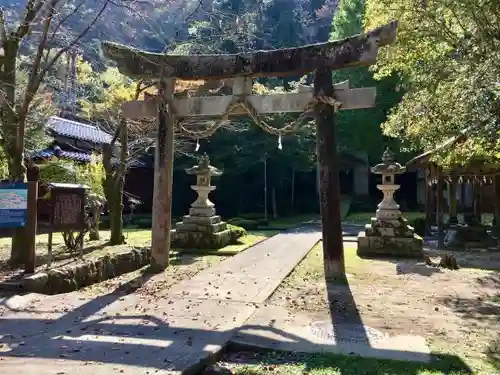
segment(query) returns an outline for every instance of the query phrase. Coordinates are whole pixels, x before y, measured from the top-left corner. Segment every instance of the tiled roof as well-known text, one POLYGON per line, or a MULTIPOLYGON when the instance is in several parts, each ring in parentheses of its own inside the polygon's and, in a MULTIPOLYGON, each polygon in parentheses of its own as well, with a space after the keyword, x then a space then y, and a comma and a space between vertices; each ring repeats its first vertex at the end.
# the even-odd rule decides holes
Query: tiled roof
POLYGON ((54 116, 51 116, 47 122, 46 127, 57 134, 76 139, 92 142, 98 144, 105 144, 110 143, 112 139, 111 135, 99 129, 95 126, 74 121, 54 116))
MULTIPOLYGON (((91 158, 91 154, 79 152, 65 151, 61 151, 60 156, 61 158, 70 159, 76 161, 86 162, 90 162, 91 158)), ((46 149, 33 153, 35 154, 31 157, 33 158, 52 158, 55 154, 54 150, 52 149, 46 149)))
MULTIPOLYGON (((77 152, 60 150, 60 158, 67 159, 80 162, 90 162, 91 158, 91 154, 89 153, 77 152)), ((41 158, 51 158, 56 155, 53 149, 48 148, 43 150, 36 152, 31 156, 32 159, 41 158)), ((130 165, 130 167, 138 167, 147 166, 147 164, 139 160, 134 160, 130 165)), ((117 163, 117 159, 113 158, 111 163, 117 163)))

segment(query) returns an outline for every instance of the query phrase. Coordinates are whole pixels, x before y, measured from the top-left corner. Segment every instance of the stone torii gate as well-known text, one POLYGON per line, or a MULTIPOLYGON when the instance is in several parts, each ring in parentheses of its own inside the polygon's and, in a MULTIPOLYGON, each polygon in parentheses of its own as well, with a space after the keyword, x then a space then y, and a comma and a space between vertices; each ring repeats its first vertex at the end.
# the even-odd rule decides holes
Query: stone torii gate
MULTIPOLYGON (((110 42, 103 42, 103 55, 116 62, 121 73, 132 78, 158 82, 158 95, 151 100, 126 102, 122 108, 125 117, 136 119, 158 117, 155 158, 152 241, 152 266, 163 270, 169 263, 171 219, 174 128, 179 126, 179 119, 204 116, 218 117, 222 120, 234 115, 248 115, 266 131, 280 136, 285 133, 278 129, 272 129, 258 119, 258 115, 289 112, 304 113, 313 109, 316 125, 317 148, 325 273, 328 278, 344 274, 344 261, 340 207, 340 195, 338 173, 338 161, 334 114, 336 110, 367 108, 375 105, 376 88, 364 88, 350 89, 348 81, 334 86, 331 71, 349 67, 370 65, 376 62, 379 47, 392 43, 396 38, 397 20, 367 33, 336 41, 300 47, 240 54, 204 55, 180 56, 147 52, 110 42), (266 95, 252 95, 252 78, 280 76, 300 76, 314 71, 314 89, 302 89, 297 93, 266 95), (233 95, 177 98, 173 94, 176 80, 233 80, 233 95)), ((222 121, 217 121, 210 134, 217 129, 222 121)))

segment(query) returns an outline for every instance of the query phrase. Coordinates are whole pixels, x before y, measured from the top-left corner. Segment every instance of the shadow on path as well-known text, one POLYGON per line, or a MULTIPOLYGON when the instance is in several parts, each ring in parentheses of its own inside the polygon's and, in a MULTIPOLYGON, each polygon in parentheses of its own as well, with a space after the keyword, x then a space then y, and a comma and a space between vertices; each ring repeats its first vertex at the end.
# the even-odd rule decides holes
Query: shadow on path
MULTIPOLYGON (((125 296, 140 287, 152 274, 140 275, 111 293, 87 301, 81 300, 75 301, 72 310, 63 306, 54 306, 53 310, 40 311, 36 309, 7 309, 6 314, 0 317, 0 364, 3 375, 13 375, 21 369, 27 374, 38 373, 38 369, 45 368, 39 373, 56 374, 62 366, 66 369, 85 364, 85 374, 95 372, 94 365, 111 367, 104 369, 106 374, 123 373, 124 366, 133 366, 129 373, 138 374, 137 368, 163 370, 183 370, 191 366, 201 366, 225 346, 239 329, 226 329, 222 326, 234 326, 238 310, 251 309, 250 304, 236 301, 215 301, 192 298, 187 302, 201 306, 204 315, 199 317, 179 310, 185 319, 183 325, 176 322, 175 314, 168 316, 167 311, 169 306, 185 305, 182 297, 172 299, 166 298, 153 302, 125 296), (201 323, 198 319, 221 316, 228 323, 210 326, 207 321, 201 323), (59 318, 43 317, 44 314, 63 314, 59 318), (203 310, 204 306, 216 306, 212 311, 203 310), (192 320, 188 324, 186 317, 192 320)), ((348 344, 342 337, 369 342, 369 338, 349 287, 347 307, 342 315, 333 290, 329 290, 331 321, 337 345, 341 347, 348 344)), ((259 325, 253 328, 260 330, 266 330, 295 344, 298 350, 305 345, 316 345, 295 335, 274 328, 259 325)), ((300 229, 300 232, 317 231, 317 225, 300 229)), ((315 368, 329 365, 320 361, 309 364, 315 368)), ((472 373, 462 361, 460 369, 472 373)), ((341 374, 352 374, 351 369, 345 368, 341 374)), ((67 298, 78 299, 78 295, 69 294, 67 298)), ((418 374, 410 370, 404 374, 418 374)), ((349 286, 345 276, 342 282, 349 286)), ((8 306, 8 300, 4 300, 4 306, 8 306)))

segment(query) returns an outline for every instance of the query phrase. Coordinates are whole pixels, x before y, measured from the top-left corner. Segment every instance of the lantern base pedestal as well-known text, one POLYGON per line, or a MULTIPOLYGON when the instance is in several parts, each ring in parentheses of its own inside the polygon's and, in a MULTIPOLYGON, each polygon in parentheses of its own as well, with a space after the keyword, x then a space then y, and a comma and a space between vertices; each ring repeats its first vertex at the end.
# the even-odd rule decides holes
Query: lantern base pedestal
POLYGON ((366 225, 364 231, 360 232, 357 239, 358 245, 357 254, 361 257, 382 256, 397 257, 423 258, 423 239, 415 233, 413 228, 407 224, 406 219, 402 218, 395 220, 381 220, 376 218, 372 218, 371 223, 366 225))
POLYGON ((219 249, 236 242, 238 234, 229 228, 227 223, 222 221, 220 216, 216 215, 212 216, 201 216, 185 215, 182 222, 177 223, 176 229, 171 231, 171 246, 175 248, 192 249, 219 249))

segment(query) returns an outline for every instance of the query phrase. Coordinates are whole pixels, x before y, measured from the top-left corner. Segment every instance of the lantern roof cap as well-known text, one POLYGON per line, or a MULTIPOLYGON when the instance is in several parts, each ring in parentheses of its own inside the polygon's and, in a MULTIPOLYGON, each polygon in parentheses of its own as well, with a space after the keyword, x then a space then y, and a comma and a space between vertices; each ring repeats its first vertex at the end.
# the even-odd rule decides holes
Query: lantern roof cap
POLYGON ((395 155, 389 147, 386 147, 382 156, 382 163, 380 163, 371 168, 372 173, 377 174, 401 174, 406 171, 406 167, 402 166, 402 165, 395 161, 395 155))
POLYGON ((210 165, 210 159, 205 152, 201 157, 198 158, 198 164, 189 168, 185 170, 187 174, 192 175, 201 175, 218 176, 222 175, 222 171, 210 165))

